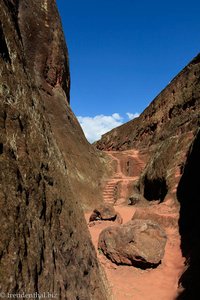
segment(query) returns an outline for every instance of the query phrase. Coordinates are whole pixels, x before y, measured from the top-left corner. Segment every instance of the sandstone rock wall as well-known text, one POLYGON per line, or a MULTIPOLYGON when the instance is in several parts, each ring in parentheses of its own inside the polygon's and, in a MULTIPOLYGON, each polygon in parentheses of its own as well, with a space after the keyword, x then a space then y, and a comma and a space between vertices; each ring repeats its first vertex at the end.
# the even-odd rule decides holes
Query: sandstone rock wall
POLYGON ((43 1, 39 0, 33 1, 19 1, 17 8, 18 12, 18 25, 23 46, 25 59, 29 69, 30 75, 34 80, 36 86, 43 100, 43 104, 45 108, 44 112, 50 124, 55 140, 67 163, 69 180, 71 185, 72 191, 77 199, 85 209, 94 206, 102 201, 101 189, 100 188, 102 180, 109 173, 108 160, 105 156, 94 149, 87 141, 80 126, 69 105, 70 100, 69 97, 70 79, 68 57, 68 53, 63 34, 57 9, 54 1, 43 1))
MULTIPOLYGON (((71 175, 73 163, 71 152, 79 153, 80 164, 86 148, 90 149, 85 140, 75 118, 62 125, 65 132, 63 139, 68 139, 67 144, 71 146, 66 152, 60 146, 60 141, 55 138, 54 126, 47 110, 48 101, 57 102, 55 108, 55 114, 62 124, 65 120, 58 109, 59 105, 63 104, 61 109, 67 119, 70 110, 66 98, 69 102, 69 80, 68 59, 60 22, 55 5, 55 1, 34 1, 28 0, 20 1, 3 0, 0 4, 0 127, 0 207, 1 214, 0 221, 0 292, 6 293, 51 293, 58 299, 107 299, 102 274, 97 262, 96 255, 91 242, 80 205, 83 198, 75 198, 71 189, 71 175), (72 133, 76 136, 71 143, 72 133), (72 148, 77 140, 76 150, 72 148), (69 110, 64 113, 66 106, 69 110)), ((92 159, 89 154, 85 160, 92 159)), ((97 163, 99 158, 94 154, 97 163)))

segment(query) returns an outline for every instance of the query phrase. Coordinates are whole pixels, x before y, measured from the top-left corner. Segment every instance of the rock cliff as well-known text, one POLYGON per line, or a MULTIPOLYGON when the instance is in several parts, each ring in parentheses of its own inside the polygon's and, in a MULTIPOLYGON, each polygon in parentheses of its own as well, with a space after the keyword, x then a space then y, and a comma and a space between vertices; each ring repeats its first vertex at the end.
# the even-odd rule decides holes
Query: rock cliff
POLYGON ((1 212, 0 225, 0 291, 6 296, 10 293, 49 293, 59 299, 107 299, 102 271, 98 265, 95 252, 91 242, 81 208, 81 204, 90 205, 92 200, 97 202, 102 199, 97 191, 99 179, 103 174, 103 164, 104 158, 99 156, 85 139, 81 129, 69 106, 69 90, 70 84, 67 49, 65 43, 55 1, 27 0, 22 1, 2 0, 0 4, 0 121, 1 134, 0 139, 0 208, 1 212), (90 183, 87 191, 82 192, 86 182, 90 183), (76 199, 73 193, 76 188, 76 199))

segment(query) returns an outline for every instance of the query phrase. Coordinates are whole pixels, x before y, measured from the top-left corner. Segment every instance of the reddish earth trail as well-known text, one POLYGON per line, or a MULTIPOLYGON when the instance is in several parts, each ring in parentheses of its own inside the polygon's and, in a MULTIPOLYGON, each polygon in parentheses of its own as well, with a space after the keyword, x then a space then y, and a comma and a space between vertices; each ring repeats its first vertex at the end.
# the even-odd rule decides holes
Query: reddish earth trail
MULTIPOLYGON (((106 221, 101 221, 95 222, 95 225, 89 227, 93 243, 97 251, 98 257, 106 273, 112 294, 113 300, 171 300, 175 299, 178 294, 178 281, 184 269, 184 260, 180 248, 180 238, 177 226, 174 226, 178 220, 178 211, 172 204, 171 200, 169 200, 160 204, 156 203, 152 204, 148 207, 142 207, 144 211, 156 213, 163 222, 167 237, 167 241, 164 258, 161 263, 157 268, 144 270, 130 266, 116 265, 109 260, 101 253, 100 254, 97 248, 99 233, 105 228, 113 224, 112 222, 106 221)), ((123 219, 123 223, 129 221, 135 213, 136 207, 127 205, 127 200, 131 193, 131 187, 134 181, 137 180, 140 173, 145 166, 145 162, 139 152, 135 150, 118 152, 106 152, 111 156, 115 162, 115 175, 107 181, 103 194, 105 202, 114 204, 116 211, 119 212, 123 219)), ((86 213, 86 219, 88 223, 90 213, 86 213)))

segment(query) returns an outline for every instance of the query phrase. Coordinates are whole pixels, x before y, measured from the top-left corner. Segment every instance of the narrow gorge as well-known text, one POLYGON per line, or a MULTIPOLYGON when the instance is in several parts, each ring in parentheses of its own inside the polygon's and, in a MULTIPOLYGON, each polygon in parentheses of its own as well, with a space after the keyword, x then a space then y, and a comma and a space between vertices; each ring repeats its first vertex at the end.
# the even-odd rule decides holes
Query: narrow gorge
POLYGON ((86 139, 79 123, 70 106, 70 81, 69 58, 61 23, 55 1, 31 0, 2 0, 0 4, 0 167, 0 298, 9 298, 9 294, 18 299, 23 294, 32 299, 46 295, 46 299, 90 300, 147 300, 198 299, 199 295, 198 283, 200 264, 198 180, 200 141, 199 127, 200 105, 200 55, 196 56, 169 84, 152 102, 139 117, 120 126, 103 135, 101 139, 92 145, 86 139))

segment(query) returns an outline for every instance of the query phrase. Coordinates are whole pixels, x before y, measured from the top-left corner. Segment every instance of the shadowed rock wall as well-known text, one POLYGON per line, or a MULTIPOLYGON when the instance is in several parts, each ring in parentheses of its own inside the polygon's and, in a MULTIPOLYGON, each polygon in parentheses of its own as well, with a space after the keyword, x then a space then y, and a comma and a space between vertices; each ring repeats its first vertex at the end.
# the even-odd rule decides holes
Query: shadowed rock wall
POLYGON ((200 239, 199 234, 200 230, 199 215, 200 208, 199 193, 199 182, 200 180, 198 175, 200 168, 200 133, 199 131, 188 153, 187 159, 186 163, 184 167, 183 174, 177 189, 177 197, 180 203, 180 213, 179 226, 182 239, 181 240, 181 246, 183 254, 187 259, 187 266, 188 268, 185 273, 181 276, 180 282, 184 289, 185 289, 177 299, 198 299, 200 296, 199 288, 200 268, 200 239))
MULTIPOLYGON (((66 100, 69 100, 69 78, 68 59, 60 22, 54 1, 15 1, 3 0, 0 4, 0 138, 0 207, 1 214, 0 223, 0 292, 6 293, 39 293, 48 292, 52 294, 58 299, 106 299, 103 276, 97 262, 96 255, 90 239, 82 211, 80 207, 82 199, 74 197, 71 187, 70 173, 73 165, 73 160, 71 156, 71 148, 65 153, 55 135, 54 126, 47 110, 47 101, 51 101, 57 104, 54 114, 64 122, 64 118, 56 109, 63 103, 62 111, 66 118, 70 110, 66 100), (64 113, 65 107, 69 110, 64 113)), ((84 138, 75 118, 63 125, 64 130, 71 132, 62 139, 68 139, 68 146, 76 142, 70 140, 73 133, 77 142, 77 150, 81 161, 85 149, 78 145, 82 143, 89 148, 84 138)), ((99 161, 96 154, 95 162, 99 161)))
POLYGON ((96 205, 102 201, 101 188, 100 190, 102 180, 106 176, 108 169, 108 160, 91 145, 87 141, 80 126, 69 105, 69 95, 70 79, 68 59, 68 53, 57 9, 54 1, 46 1, 37 0, 35 1, 25 0, 19 2, 17 7, 18 15, 18 24, 26 62, 31 76, 34 80, 36 86, 43 100, 43 104, 45 107, 44 113, 49 121, 55 139, 59 148, 64 156, 67 163, 69 179, 71 185, 72 191, 77 199, 85 209, 96 205))

